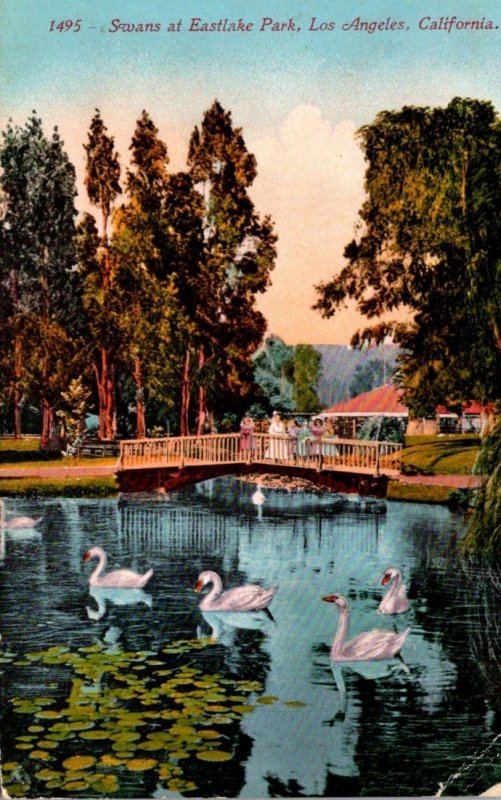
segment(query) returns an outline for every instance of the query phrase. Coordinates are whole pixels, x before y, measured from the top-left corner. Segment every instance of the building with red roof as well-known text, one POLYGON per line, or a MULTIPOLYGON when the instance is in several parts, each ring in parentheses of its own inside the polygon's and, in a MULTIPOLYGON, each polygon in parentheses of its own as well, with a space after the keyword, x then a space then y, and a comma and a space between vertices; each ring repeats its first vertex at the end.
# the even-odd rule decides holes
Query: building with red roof
POLYGON ((453 412, 445 406, 437 406, 433 419, 409 420, 409 410, 404 401, 404 390, 390 383, 361 394, 353 398, 341 401, 320 413, 323 418, 332 420, 337 434, 345 438, 355 437, 358 430, 366 419, 372 417, 389 417, 401 420, 407 429, 407 433, 416 434, 457 433, 464 432, 479 433, 482 428, 482 421, 492 410, 475 401, 469 401, 464 404, 462 416, 453 412))

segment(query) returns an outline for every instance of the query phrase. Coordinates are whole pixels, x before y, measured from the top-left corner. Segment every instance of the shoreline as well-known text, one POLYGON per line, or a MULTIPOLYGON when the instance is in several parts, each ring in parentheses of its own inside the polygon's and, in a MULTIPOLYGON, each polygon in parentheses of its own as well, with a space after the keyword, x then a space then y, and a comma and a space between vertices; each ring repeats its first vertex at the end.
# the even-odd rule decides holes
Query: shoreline
MULTIPOLYGON (((0 469, 0 495, 9 496, 70 496, 107 497, 119 494, 115 476, 116 465, 103 465, 73 466, 70 465, 0 469)), ((461 491, 467 492, 478 488, 481 483, 481 477, 470 475, 402 475, 399 480, 389 480, 386 501, 414 502, 447 505, 452 494, 461 491)), ((326 493, 315 485, 305 479, 267 473, 261 474, 255 473, 244 476, 237 476, 238 480, 261 485, 266 488, 293 493, 307 492, 320 495, 326 493)))

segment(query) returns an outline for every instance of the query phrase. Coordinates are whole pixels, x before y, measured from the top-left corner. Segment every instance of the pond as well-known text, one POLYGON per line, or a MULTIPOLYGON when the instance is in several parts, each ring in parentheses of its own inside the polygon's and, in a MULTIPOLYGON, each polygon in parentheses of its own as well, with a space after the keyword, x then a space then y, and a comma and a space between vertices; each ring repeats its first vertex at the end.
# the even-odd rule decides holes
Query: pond
POLYGON ((254 486, 227 478, 169 496, 118 500, 52 499, 48 500, 8 499, 9 510, 44 518, 36 530, 0 532, 1 732, 2 778, 10 797, 226 797, 474 795, 500 780, 501 725, 499 627, 500 574, 493 567, 459 557, 455 545, 464 532, 464 518, 440 506, 394 503, 370 507, 266 490, 262 507, 251 503, 254 486), (338 607, 321 599, 333 593, 344 595, 350 608, 349 636, 374 628, 410 631, 399 658, 370 662, 354 662, 332 669, 328 653, 339 621, 338 607), (199 573, 207 569, 218 571, 226 588, 249 582, 278 587, 268 614, 201 613, 194 588, 199 573), (90 590, 88 580, 94 564, 81 561, 87 548, 99 545, 107 551, 109 566, 155 571, 152 580, 141 590, 90 590), (382 574, 393 565, 401 570, 410 600, 410 611, 389 617, 378 614, 382 574))

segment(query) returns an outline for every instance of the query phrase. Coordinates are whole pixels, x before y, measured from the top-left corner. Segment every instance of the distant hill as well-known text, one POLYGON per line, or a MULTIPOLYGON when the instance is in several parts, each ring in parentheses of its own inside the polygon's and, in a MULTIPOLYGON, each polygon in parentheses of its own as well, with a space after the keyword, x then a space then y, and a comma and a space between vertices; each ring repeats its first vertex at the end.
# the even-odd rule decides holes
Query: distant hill
POLYGON ((314 348, 322 355, 322 376, 317 388, 317 393, 324 409, 339 401, 350 398, 349 386, 357 367, 373 360, 384 360, 388 367, 388 381, 394 368, 399 349, 396 345, 385 344, 368 350, 357 350, 344 345, 315 345, 314 348))

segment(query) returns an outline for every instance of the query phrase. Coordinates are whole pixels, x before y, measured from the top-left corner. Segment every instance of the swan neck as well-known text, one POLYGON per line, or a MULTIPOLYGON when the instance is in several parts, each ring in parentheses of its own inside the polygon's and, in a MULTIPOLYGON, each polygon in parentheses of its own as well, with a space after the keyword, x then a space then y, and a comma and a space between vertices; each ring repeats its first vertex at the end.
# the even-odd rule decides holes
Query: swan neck
POLYGON ((222 582, 220 576, 216 573, 211 573, 211 577, 212 587, 208 594, 204 597, 202 602, 205 607, 207 607, 217 599, 221 595, 222 591, 222 582))
POLYGON ((342 608, 338 610, 340 616, 337 631, 331 647, 331 655, 336 655, 342 650, 346 640, 348 630, 349 614, 348 608, 342 608))
POLYGON ((106 555, 104 551, 100 551, 98 555, 99 560, 97 565, 90 577, 90 581, 93 582, 97 581, 100 576, 104 570, 106 566, 107 559, 106 555))
POLYGON ((392 583, 388 592, 388 596, 392 597, 396 596, 399 592, 402 582, 402 578, 401 574, 397 574, 392 582, 392 583))

